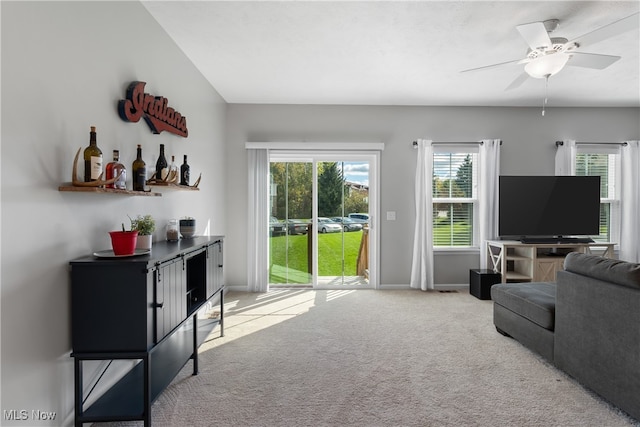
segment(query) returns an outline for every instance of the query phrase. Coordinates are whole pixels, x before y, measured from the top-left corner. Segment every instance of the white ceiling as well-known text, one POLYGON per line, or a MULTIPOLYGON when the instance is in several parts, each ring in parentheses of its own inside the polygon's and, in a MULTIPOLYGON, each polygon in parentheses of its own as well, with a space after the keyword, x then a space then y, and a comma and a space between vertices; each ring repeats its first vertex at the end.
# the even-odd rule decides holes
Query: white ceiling
MULTIPOLYGON (((523 65, 514 64, 470 73, 459 73, 466 69, 524 58, 528 46, 515 28, 519 24, 558 18, 561 26, 550 36, 572 39, 640 11, 640 1, 439 1, 319 1, 142 1, 145 7, 228 103, 386 105, 541 106, 545 92, 544 79, 529 79, 517 89, 505 91, 506 87, 523 72, 523 65)), ((640 106, 640 31, 636 29, 580 49, 584 52, 623 56, 604 71, 568 66, 549 80, 548 106, 640 106)))

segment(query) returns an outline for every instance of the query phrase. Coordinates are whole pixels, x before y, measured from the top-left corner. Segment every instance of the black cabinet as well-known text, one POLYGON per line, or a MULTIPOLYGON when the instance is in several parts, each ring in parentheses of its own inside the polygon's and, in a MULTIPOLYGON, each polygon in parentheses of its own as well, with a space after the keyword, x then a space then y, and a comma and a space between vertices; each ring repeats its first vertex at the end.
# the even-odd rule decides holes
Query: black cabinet
POLYGON ((152 403, 189 360, 193 360, 194 374, 198 374, 197 349, 216 325, 220 325, 220 334, 223 335, 223 238, 211 236, 186 239, 176 242, 156 242, 150 254, 134 257, 105 259, 88 256, 71 261, 72 334, 75 380, 75 425, 80 426, 85 422, 143 420, 146 426, 150 425, 150 408, 152 403), (134 368, 105 393, 86 408, 83 383, 83 361, 129 359, 139 360, 134 368), (216 312, 212 303, 216 298, 220 301, 216 312))

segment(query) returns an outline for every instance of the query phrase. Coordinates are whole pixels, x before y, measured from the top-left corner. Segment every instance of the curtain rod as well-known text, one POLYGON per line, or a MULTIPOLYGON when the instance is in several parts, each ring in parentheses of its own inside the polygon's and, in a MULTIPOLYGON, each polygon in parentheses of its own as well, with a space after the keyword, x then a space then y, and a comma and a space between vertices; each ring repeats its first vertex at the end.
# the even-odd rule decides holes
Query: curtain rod
MULTIPOLYGON (((482 145, 485 143, 482 141, 475 141, 459 142, 461 141, 455 142, 435 142, 435 141, 431 143, 434 145, 439 145, 460 144, 477 144, 482 145)), ((412 145, 415 148, 417 148, 418 142, 413 140, 412 145)), ((500 140, 500 145, 502 145, 502 140, 500 140)))
MULTIPOLYGON (((576 142, 576 144, 585 145, 617 145, 626 146, 629 144, 626 142, 576 142)), ((556 141, 556 147, 565 145, 563 141, 556 141)))

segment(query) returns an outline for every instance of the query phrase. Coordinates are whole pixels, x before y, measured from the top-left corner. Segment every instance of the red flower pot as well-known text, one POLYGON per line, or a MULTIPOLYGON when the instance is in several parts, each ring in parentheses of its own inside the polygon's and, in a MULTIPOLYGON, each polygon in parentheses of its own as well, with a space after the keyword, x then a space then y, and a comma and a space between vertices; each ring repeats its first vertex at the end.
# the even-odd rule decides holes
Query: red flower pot
POLYGON ((138 235, 138 230, 134 231, 112 231, 108 233, 111 235, 112 247, 115 255, 130 255, 134 254, 138 235))

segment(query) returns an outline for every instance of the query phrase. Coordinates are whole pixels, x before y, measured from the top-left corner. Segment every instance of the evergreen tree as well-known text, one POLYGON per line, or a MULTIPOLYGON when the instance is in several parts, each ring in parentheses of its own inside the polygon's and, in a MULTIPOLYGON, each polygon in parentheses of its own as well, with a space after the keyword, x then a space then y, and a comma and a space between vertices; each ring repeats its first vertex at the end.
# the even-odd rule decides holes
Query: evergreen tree
POLYGON ((458 190, 462 191, 464 195, 463 197, 472 197, 472 179, 473 167, 470 155, 467 155, 464 160, 462 164, 458 168, 456 174, 456 180, 455 180, 458 190))
POLYGON ((318 215, 322 217, 342 216, 342 206, 344 186, 344 180, 342 170, 338 168, 337 162, 325 162, 318 176, 318 215))

